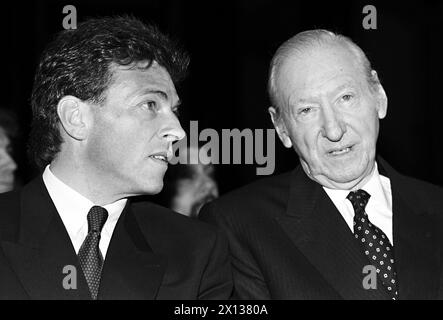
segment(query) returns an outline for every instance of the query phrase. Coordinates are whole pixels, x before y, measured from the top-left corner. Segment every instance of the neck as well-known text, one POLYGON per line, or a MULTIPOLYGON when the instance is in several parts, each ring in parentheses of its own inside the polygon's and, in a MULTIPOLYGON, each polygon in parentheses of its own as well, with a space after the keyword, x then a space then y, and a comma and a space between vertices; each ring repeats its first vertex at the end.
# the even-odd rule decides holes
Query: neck
POLYGON ((125 197, 125 195, 118 194, 113 191, 110 185, 102 182, 101 181, 95 172, 80 164, 76 159, 72 158, 68 161, 64 161, 61 157, 57 157, 50 165, 51 172, 61 181, 97 205, 103 206, 112 203, 125 197))

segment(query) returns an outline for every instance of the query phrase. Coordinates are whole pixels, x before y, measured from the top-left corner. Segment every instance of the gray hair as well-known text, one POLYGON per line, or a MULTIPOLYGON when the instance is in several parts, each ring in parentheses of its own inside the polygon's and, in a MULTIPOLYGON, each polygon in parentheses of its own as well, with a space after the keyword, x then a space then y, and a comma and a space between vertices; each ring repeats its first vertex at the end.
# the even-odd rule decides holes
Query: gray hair
POLYGON ((268 86, 268 90, 271 102, 277 113, 277 118, 279 118, 281 114, 280 110, 283 106, 280 105, 279 93, 276 84, 276 80, 279 70, 286 59, 293 54, 301 54, 307 49, 324 44, 339 44, 346 48, 356 56, 358 62, 366 76, 370 89, 374 91, 379 83, 377 75, 372 73, 373 70, 369 61, 362 49, 358 46, 348 37, 323 29, 316 29, 302 32, 297 34, 282 44, 277 50, 272 59, 270 64, 268 86))

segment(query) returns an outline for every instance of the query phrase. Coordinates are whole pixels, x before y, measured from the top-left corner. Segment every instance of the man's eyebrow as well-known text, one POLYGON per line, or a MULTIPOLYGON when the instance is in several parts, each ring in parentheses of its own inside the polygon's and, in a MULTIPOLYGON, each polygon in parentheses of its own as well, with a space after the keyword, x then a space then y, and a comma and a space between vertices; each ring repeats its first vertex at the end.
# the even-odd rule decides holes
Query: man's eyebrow
MULTIPOLYGON (((142 95, 153 94, 160 96, 163 100, 167 101, 169 100, 169 96, 168 95, 165 91, 157 89, 148 88, 148 89, 141 90, 141 91, 136 94, 142 95)), ((177 100, 177 101, 174 106, 175 106, 176 108, 182 104, 181 100, 177 100)))
POLYGON ((300 104, 309 103, 315 102, 315 97, 307 98, 295 98, 289 97, 288 102, 288 104, 296 105, 300 104))
POLYGON ((345 83, 341 85, 336 88, 335 91, 340 91, 344 89, 353 88, 356 86, 351 83, 345 83))
MULTIPOLYGON (((299 98, 289 99, 289 102, 295 104, 312 103, 316 101, 317 97, 313 96, 311 97, 303 98, 299 98)), ((345 83, 337 87, 330 92, 333 93, 335 93, 334 94, 345 89, 354 88, 355 88, 355 85, 349 82, 350 83, 345 83)))
POLYGON ((164 91, 163 90, 148 88, 150 89, 146 89, 136 92, 137 95, 141 95, 154 94, 158 95, 164 100, 168 100, 168 94, 164 91))
POLYGON ((293 102, 298 103, 309 103, 313 101, 315 99, 313 98, 311 99, 307 98, 309 99, 302 98, 298 98, 293 102))

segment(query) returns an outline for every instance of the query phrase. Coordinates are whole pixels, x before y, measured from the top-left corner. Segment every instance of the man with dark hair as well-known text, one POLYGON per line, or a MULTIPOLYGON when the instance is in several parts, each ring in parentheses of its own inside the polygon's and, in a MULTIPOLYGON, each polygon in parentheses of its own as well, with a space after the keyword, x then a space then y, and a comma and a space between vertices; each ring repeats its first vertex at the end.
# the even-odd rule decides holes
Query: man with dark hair
POLYGON ((189 59, 175 44, 155 28, 131 17, 110 17, 89 20, 79 24, 77 29, 62 31, 44 52, 37 69, 32 95, 33 119, 29 152, 44 173, 20 190, 0 196, 0 232, 2 239, 0 257, 0 298, 48 299, 224 299, 230 296, 231 283, 226 240, 213 228, 135 196, 158 193, 163 188, 163 177, 172 156, 172 143, 186 136, 175 114, 180 103, 175 86, 183 78, 189 59))
POLYGON ((439 187, 401 175, 375 153, 380 120, 387 114, 387 97, 375 71, 361 49, 348 38, 325 30, 310 30, 298 34, 286 42, 278 49, 271 62, 269 88, 272 104, 269 110, 271 119, 284 146, 297 152, 301 165, 292 172, 262 180, 226 195, 203 208, 199 217, 222 227, 229 238, 232 259, 235 295, 244 299, 437 299, 442 293, 440 286, 442 243, 443 190, 439 187))

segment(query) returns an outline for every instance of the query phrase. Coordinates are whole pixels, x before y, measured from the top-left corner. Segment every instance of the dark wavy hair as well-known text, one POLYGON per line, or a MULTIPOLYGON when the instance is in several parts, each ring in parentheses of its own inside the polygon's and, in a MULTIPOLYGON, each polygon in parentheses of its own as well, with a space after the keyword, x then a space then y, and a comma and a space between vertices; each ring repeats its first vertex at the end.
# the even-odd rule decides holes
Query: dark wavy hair
POLYGON ((179 47, 177 43, 161 33, 157 27, 145 24, 141 21, 131 16, 93 18, 78 24, 77 29, 60 31, 54 40, 47 46, 42 55, 35 76, 31 99, 33 117, 30 137, 28 145, 28 153, 37 166, 41 169, 51 162, 60 150, 62 139, 59 129, 59 119, 57 113, 57 105, 62 96, 71 95, 82 100, 100 104, 105 100, 104 93, 110 84, 112 79, 111 64, 128 65, 142 61, 149 61, 148 69, 154 61, 166 69, 176 86, 185 76, 189 61, 188 55, 179 47))

